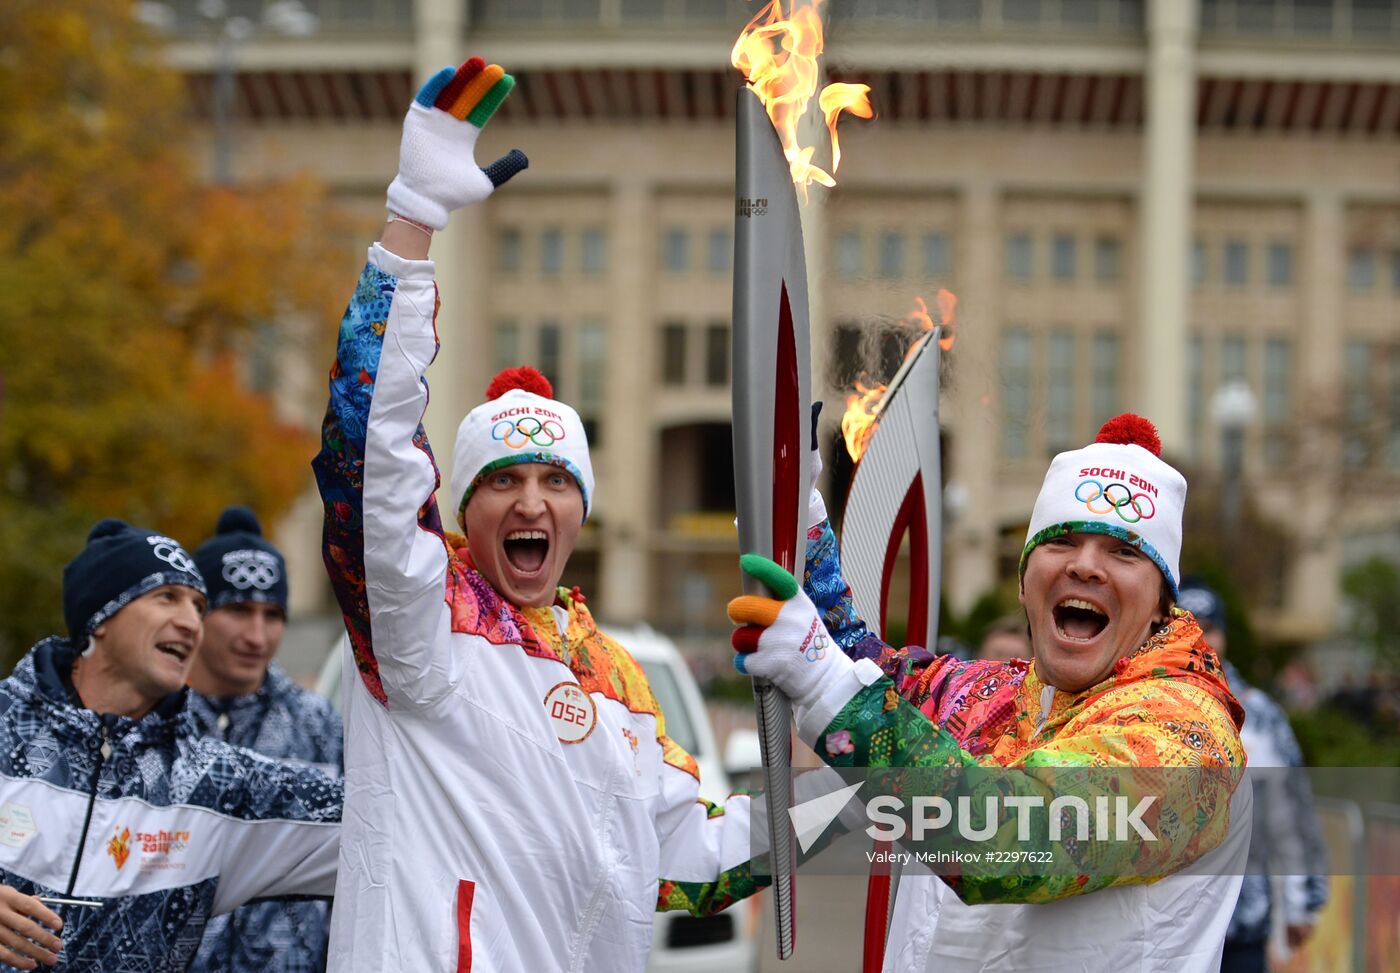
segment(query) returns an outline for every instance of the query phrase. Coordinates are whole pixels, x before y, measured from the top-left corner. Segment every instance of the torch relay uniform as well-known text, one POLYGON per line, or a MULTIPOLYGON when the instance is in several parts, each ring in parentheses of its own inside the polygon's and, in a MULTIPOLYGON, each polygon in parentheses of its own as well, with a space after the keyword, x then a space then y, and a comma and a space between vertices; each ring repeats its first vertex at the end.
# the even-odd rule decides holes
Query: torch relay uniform
MULTIPOLYGON (((262 684, 254 693, 230 697, 210 697, 191 690, 188 707, 200 733, 290 764, 311 766, 333 778, 340 777, 344 732, 339 715, 327 699, 299 687, 275 662, 270 665, 262 684)), ((329 902, 259 902, 210 920, 193 970, 238 973, 307 973, 325 968, 330 917, 329 902)))
MULTIPOLYGON (((445 535, 434 494, 440 478, 420 422, 429 396, 423 374, 436 354, 434 265, 398 257, 375 245, 342 322, 321 451, 314 465, 325 506, 324 555, 351 639, 345 661, 346 781, 345 831, 332 927, 330 969, 337 971, 643 971, 657 908, 710 913, 751 892, 748 797, 731 797, 721 809, 699 799, 695 761, 672 740, 641 668, 621 646, 599 631, 579 594, 562 591, 554 606, 521 609, 505 600, 474 568, 468 551, 445 535)), ((551 462, 526 440, 524 462, 551 462)))
MULTIPOLYGON (((1180 609, 1137 650, 1118 660, 1103 681, 1075 693, 1042 682, 1033 663, 966 662, 914 647, 896 650, 873 635, 856 615, 829 524, 810 528, 805 590, 754 613, 750 597, 731 602, 731 619, 750 626, 736 630, 739 669, 773 679, 793 697, 799 733, 831 767, 1005 769, 1016 774, 963 775, 994 788, 1013 778, 1032 788, 1055 768, 1188 768, 1205 773, 1170 779, 1195 780, 1179 818, 1156 820, 1159 842, 1053 842, 1052 862, 1075 864, 1038 877, 990 867, 937 876, 915 861, 905 868, 898 885, 883 969, 903 973, 1009 970, 1213 971, 1218 970, 1224 937, 1246 865, 1252 793, 1239 774, 1246 760, 1239 734, 1244 715, 1194 617, 1180 609), (829 634, 842 653, 793 655, 789 646, 809 624, 818 641, 829 634)), ((1056 458, 1034 514, 1022 564, 1036 545, 1067 531, 1114 534, 1137 547, 1159 567, 1174 593, 1185 482, 1139 446, 1097 444, 1056 458), (1095 498, 1092 488, 1078 491, 1078 506, 1045 505, 1045 498, 1076 497, 1076 469, 1127 469, 1158 484, 1162 517, 1153 533, 1085 515, 1084 497, 1095 498)), ((1011 839, 1008 849, 1030 847, 1011 839)))
POLYGON ((77 698, 70 675, 79 650, 70 638, 54 637, 38 643, 0 685, 0 814, 0 882, 24 893, 102 900, 102 908, 55 906, 65 922, 57 971, 183 971, 189 967, 209 917, 230 911, 257 897, 331 894, 334 887, 342 793, 338 782, 310 768, 294 768, 200 735, 186 705, 187 689, 170 695, 139 720, 88 711, 77 698))

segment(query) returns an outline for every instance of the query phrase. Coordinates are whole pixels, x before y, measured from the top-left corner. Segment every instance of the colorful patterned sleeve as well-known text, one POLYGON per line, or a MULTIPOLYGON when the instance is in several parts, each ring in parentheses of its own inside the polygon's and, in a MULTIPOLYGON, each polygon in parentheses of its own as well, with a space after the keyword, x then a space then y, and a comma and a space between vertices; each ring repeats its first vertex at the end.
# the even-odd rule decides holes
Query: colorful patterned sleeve
MULTIPOLYGON (((329 402, 322 429, 322 447, 312 464, 324 506, 323 558, 342 613, 358 669, 368 691, 383 705, 389 704, 382 669, 385 660, 377 656, 367 590, 376 579, 391 590, 404 590, 411 580, 391 578, 401 564, 410 563, 400 548, 413 542, 416 527, 441 541, 442 527, 433 493, 438 483, 437 470, 420 420, 427 395, 422 375, 437 349, 433 322, 437 294, 430 263, 405 261, 375 246, 340 324, 336 357, 331 369, 329 402), (377 391, 395 407, 383 410, 378 433, 371 428, 370 413, 377 391), (376 459, 381 478, 367 485, 366 471, 369 459, 376 459), (386 335, 391 328, 399 330, 392 355, 386 353, 386 335), (386 438, 402 434, 402 444, 388 443, 386 438), (366 524, 376 525, 367 544, 366 524), (380 389, 389 378, 390 393, 380 389)), ((446 551, 440 560, 445 574, 446 551)))
POLYGON ((831 765, 898 771, 896 775, 871 774, 867 798, 899 786, 907 793, 942 796, 957 807, 984 808, 989 798, 1018 811, 1001 815, 975 842, 939 831, 936 838, 905 845, 914 852, 976 852, 977 859, 962 859, 961 873, 942 877, 966 903, 1043 903, 1118 885, 1149 883, 1181 869, 1223 841, 1229 828, 1229 802, 1244 759, 1227 713, 1203 689, 1179 684, 1134 687, 1136 692, 1109 691, 1052 740, 1002 768, 992 756, 974 756, 898 694, 886 678, 867 687, 848 703, 814 744, 816 752, 831 765), (1109 799, 1115 811, 1135 809, 1150 796, 1141 818, 1152 838, 1124 825, 1112 841, 1091 841, 1080 831, 1080 806, 1097 811, 1099 799, 1109 799), (1137 692, 1152 694, 1154 704, 1146 707, 1137 692))
POLYGON ((856 612, 852 591, 841 573, 838 542, 828 520, 809 529, 804 576, 804 589, 820 613, 828 630, 849 657, 855 660, 870 659, 876 662, 890 679, 904 692, 914 684, 929 666, 938 662, 933 653, 925 647, 909 646, 898 649, 886 643, 870 630, 856 612))

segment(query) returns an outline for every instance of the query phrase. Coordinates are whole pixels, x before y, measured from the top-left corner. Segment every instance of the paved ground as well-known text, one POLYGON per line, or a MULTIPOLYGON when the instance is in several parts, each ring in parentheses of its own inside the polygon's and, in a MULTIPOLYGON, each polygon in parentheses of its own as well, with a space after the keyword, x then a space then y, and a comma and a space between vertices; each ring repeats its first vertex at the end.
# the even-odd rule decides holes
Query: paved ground
POLYGON ((771 925, 771 903, 765 902, 764 925, 760 938, 760 973, 860 973, 866 878, 849 876, 803 876, 798 885, 797 948, 791 960, 782 963, 776 957, 776 947, 771 925))

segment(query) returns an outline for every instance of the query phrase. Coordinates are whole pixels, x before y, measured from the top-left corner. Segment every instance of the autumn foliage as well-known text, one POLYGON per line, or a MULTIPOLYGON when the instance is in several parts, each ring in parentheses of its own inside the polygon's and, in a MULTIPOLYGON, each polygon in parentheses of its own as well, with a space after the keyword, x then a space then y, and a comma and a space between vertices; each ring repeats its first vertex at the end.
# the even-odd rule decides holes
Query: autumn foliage
POLYGON ((13 661, 36 636, 58 631, 61 566, 79 549, 88 525, 109 514, 163 530, 192 546, 209 534, 222 507, 245 502, 272 524, 309 484, 308 461, 314 449, 314 416, 274 404, 277 356, 265 351, 291 343, 303 357, 325 347, 353 259, 335 244, 341 224, 313 180, 233 189, 203 185, 191 156, 181 77, 162 66, 160 40, 133 19, 130 0, 9 0, 0 7, 0 298, 0 654, 13 661), (263 349, 265 360, 262 395, 249 388, 250 352, 263 349))

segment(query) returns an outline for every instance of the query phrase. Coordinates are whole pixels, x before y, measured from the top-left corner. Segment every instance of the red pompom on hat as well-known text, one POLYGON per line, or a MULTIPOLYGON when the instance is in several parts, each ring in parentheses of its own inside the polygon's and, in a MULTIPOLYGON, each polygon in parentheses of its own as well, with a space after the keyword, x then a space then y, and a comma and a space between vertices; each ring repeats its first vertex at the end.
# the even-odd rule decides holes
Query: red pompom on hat
POLYGON ((536 369, 528 366, 517 366, 504 369, 494 377, 488 386, 485 397, 487 401, 495 400, 511 390, 518 389, 549 399, 553 399, 553 388, 548 379, 536 369))
POLYGON ((1161 441, 1154 424, 1145 418, 1131 413, 1124 413, 1107 421, 1101 428, 1096 437, 1095 442, 1102 443, 1140 446, 1156 456, 1161 457, 1161 441))

